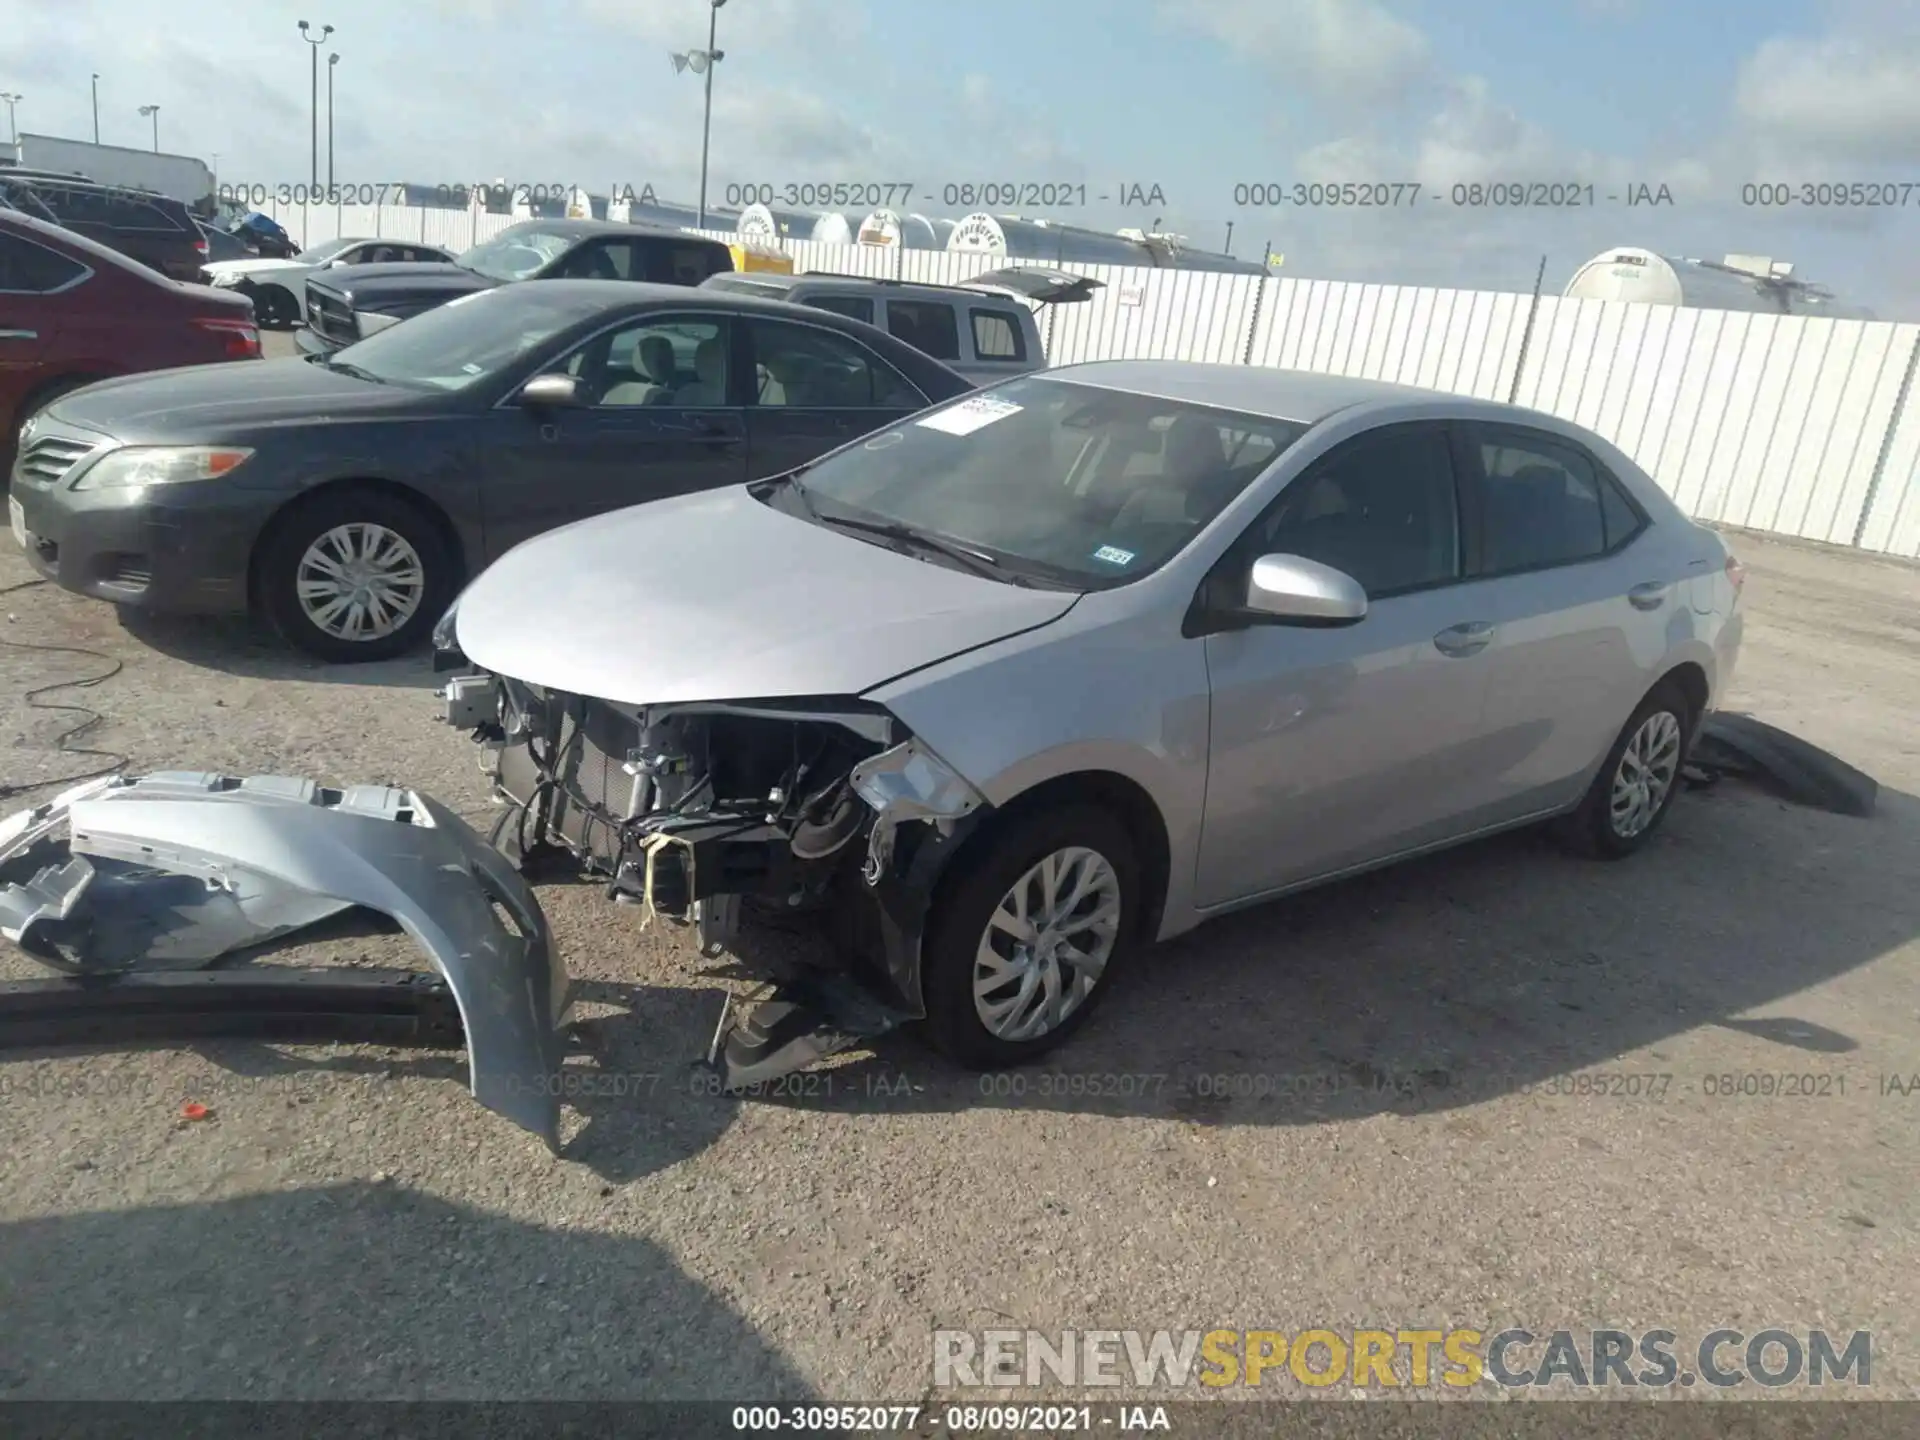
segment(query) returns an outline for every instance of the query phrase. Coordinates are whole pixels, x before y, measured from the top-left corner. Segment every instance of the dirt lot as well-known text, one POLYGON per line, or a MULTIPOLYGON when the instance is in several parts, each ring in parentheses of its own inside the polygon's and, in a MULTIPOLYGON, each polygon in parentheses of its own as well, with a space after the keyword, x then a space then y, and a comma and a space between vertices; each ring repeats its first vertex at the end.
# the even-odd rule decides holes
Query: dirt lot
MULTIPOLYGON (((1920 572, 1748 538, 1750 637, 1731 702, 1832 748, 1882 781, 1882 814, 1866 821, 1795 809, 1734 783, 1685 796, 1652 851, 1622 866, 1577 862, 1524 834, 1220 921, 1150 956, 1056 1064, 1015 1081, 961 1075, 905 1040, 833 1072, 832 1093, 744 1104, 699 1093, 689 1077, 729 985, 671 932, 646 932, 589 886, 547 886, 541 899, 597 1010, 594 1094, 581 1096, 564 1159, 471 1102, 452 1056, 256 1046, 13 1059, 0 1072, 0 1393, 22 1397, 920 1397, 929 1387, 932 1328, 1301 1328, 1674 1329, 1685 1346, 1714 1327, 1873 1330, 1873 1394, 1920 1396, 1920 1095, 1883 1094, 1882 1076, 1920 1076, 1920 572), (1803 1098, 1737 1094, 1780 1075, 1816 1077, 1803 1098), (177 1118, 189 1099, 214 1109, 200 1124, 177 1118), (1577 1095, 1578 1077, 1622 1077, 1577 1095)), ((0 639, 88 653, 0 647, 0 781, 55 781, 91 763, 51 749, 70 716, 25 708, 26 688, 120 669, 96 688, 46 697, 91 705, 107 718, 84 740, 144 767, 405 781, 476 817, 487 810, 471 745, 439 724, 424 661, 333 671, 310 667, 244 627, 140 622, 42 585, 0 597, 0 639)), ((411 964, 403 941, 332 941, 329 957, 411 964)), ((0 539, 0 587, 29 573, 0 539)))

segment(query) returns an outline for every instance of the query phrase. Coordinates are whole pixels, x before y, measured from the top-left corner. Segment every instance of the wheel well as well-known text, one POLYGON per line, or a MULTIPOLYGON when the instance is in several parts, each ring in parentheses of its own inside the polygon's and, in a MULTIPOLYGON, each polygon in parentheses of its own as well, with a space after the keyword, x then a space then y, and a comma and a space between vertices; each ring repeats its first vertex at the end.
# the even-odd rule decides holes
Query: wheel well
POLYGON ((356 489, 380 493, 415 508, 432 524, 447 547, 456 567, 456 586, 464 583, 467 570, 467 558, 457 530, 443 509, 427 496, 409 486, 389 480, 367 477, 334 480, 305 491, 285 503, 268 519, 254 543, 248 562, 247 594, 257 605, 260 557, 278 532, 307 508, 324 497, 356 489))
POLYGON ((949 877, 962 870, 970 859, 986 852, 983 842, 1002 826, 1035 811, 1075 803, 1096 805, 1119 815, 1134 843, 1146 894, 1142 936, 1150 942, 1158 931, 1164 907, 1170 870, 1170 846, 1165 824, 1157 805, 1143 786, 1123 775, 1109 771, 1082 771, 1056 777, 1026 790, 995 811, 990 822, 975 833, 948 870, 949 877))
POLYGON ((1661 685, 1671 684, 1679 688, 1691 707, 1690 721, 1697 722, 1705 710, 1710 696, 1710 689, 1704 669, 1695 662, 1687 661, 1677 666, 1662 677, 1661 685))

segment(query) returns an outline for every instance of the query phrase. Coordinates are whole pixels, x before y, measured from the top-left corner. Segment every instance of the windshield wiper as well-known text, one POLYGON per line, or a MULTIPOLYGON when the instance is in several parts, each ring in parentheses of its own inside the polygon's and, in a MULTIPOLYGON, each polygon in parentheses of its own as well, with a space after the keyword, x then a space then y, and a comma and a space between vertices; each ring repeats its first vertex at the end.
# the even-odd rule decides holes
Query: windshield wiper
POLYGON ((350 362, 341 362, 329 355, 323 362, 331 370, 373 383, 388 383, 385 379, 364 368, 350 362))
POLYGON ((976 574, 1031 587, 1030 579, 1009 572, 991 555, 895 521, 870 521, 840 516, 821 516, 814 512, 824 525, 876 535, 949 558, 976 574))

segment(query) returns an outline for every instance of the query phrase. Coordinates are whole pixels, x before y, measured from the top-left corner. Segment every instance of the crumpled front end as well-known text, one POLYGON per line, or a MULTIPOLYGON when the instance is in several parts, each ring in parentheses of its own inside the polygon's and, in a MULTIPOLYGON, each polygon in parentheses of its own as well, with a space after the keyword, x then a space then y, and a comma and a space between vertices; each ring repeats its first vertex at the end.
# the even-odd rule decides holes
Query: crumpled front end
POLYGON ((418 792, 374 784, 331 790, 306 779, 165 772, 135 778, 116 776, 82 785, 0 824, 0 932, 43 964, 93 984, 106 1009, 116 980, 160 969, 194 969, 287 937, 327 917, 358 907, 390 917, 419 945, 453 994, 466 1040, 472 1091, 481 1104, 540 1136, 558 1150, 561 1045, 570 1010, 570 984, 533 892, 508 862, 451 811, 418 792))
POLYGON ((725 950, 772 982, 772 992, 744 1015, 723 1014, 709 1055, 733 1089, 764 1082, 923 1016, 919 946, 936 882, 988 805, 983 795, 880 705, 852 698, 740 700, 632 706, 542 689, 482 672, 455 677, 445 688, 446 719, 490 747, 487 765, 503 808, 491 839, 517 865, 555 848, 606 879, 609 897, 655 918, 692 927, 708 955, 725 950), (788 926, 799 915, 814 917, 830 938, 833 960, 824 965, 771 956, 763 966, 750 932, 788 926))

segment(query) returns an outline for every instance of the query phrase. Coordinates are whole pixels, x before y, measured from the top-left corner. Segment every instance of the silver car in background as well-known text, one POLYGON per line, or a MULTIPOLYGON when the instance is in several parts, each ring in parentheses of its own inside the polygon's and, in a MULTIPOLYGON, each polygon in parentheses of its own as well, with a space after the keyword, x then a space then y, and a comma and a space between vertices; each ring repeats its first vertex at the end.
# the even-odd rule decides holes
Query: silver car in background
POLYGON ((1642 848, 1668 811, 1692 736, 1728 681, 1739 646, 1741 568, 1715 533, 1690 521, 1622 452, 1577 425, 1509 406, 1366 381, 1253 367, 1113 360, 1017 378, 909 419, 775 480, 643 505, 555 531, 511 551, 470 585, 435 635, 449 668, 448 717, 488 744, 503 814, 494 839, 511 857, 557 845, 607 876, 612 895, 697 926, 704 945, 735 950, 762 919, 815 911, 833 926, 835 966, 776 964, 774 998, 722 1024, 713 1053, 732 1085, 751 1085, 913 1019, 957 1061, 982 1068, 1029 1060, 1073 1032, 1135 949, 1238 907, 1508 828, 1547 820, 1580 851, 1615 858, 1642 848))

